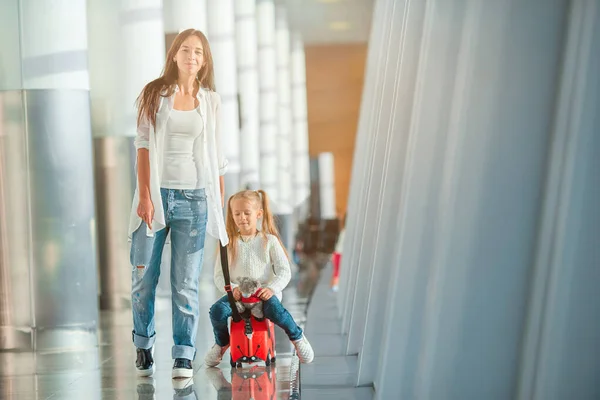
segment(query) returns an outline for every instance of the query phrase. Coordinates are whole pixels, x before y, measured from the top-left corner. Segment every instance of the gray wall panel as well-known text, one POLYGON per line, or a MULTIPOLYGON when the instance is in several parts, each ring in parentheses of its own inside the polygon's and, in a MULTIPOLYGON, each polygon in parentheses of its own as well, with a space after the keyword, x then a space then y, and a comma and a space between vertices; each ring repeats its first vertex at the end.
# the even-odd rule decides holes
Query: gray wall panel
POLYGON ((475 0, 390 2, 377 1, 368 64, 355 159, 339 303, 342 309, 342 330, 349 333, 348 353, 359 352, 358 385, 374 384, 377 398, 454 399, 477 398, 502 399, 598 398, 600 387, 595 381, 600 367, 595 349, 600 341, 598 286, 599 188, 597 155, 600 150, 599 117, 595 116, 600 98, 600 4, 553 0, 543 7, 533 1, 480 2, 475 0), (425 10, 423 36, 413 33, 405 44, 401 21, 419 33, 422 6, 425 10), (400 7, 406 7, 401 19, 395 17, 400 7))

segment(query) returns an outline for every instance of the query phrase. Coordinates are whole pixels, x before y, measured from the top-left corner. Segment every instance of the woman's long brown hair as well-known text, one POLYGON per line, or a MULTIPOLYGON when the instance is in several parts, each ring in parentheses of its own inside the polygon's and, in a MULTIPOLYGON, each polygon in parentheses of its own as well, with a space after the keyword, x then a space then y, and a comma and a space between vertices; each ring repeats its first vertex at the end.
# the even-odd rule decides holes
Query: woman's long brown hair
POLYGON ((256 207, 263 210, 262 224, 260 232, 263 238, 265 246, 268 242, 267 234, 274 235, 278 240, 283 249, 285 254, 289 258, 287 251, 280 237, 270 205, 269 199, 265 191, 261 190, 244 190, 233 195, 229 198, 227 206, 226 229, 229 240, 228 249, 229 253, 229 257, 232 263, 236 260, 238 251, 238 244, 237 240, 240 234, 234 220, 231 207, 232 201, 242 199, 249 201, 256 207))
POLYGON ((203 49, 204 64, 199 71, 197 75, 197 80, 201 88, 205 88, 215 91, 213 58, 207 38, 202 32, 194 29, 188 29, 178 34, 174 40, 167 54, 166 59, 165 66, 160 77, 146 85, 143 89, 137 100, 138 110, 137 124, 140 125, 142 121, 149 121, 153 127, 156 123, 156 114, 159 109, 161 97, 169 97, 174 93, 175 87, 178 77, 178 67, 174 59, 182 44, 187 38, 193 35, 198 37, 201 41, 203 49))

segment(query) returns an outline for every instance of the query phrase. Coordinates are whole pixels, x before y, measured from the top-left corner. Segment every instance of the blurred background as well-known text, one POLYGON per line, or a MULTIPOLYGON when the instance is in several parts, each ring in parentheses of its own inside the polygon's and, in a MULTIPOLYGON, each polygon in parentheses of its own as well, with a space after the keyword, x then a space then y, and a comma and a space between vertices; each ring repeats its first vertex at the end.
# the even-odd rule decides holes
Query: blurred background
MULTIPOLYGON (((217 92, 222 96, 222 134, 230 169, 225 178, 227 196, 245 188, 265 190, 271 196, 284 242, 292 255, 294 278, 286 296, 317 352, 316 363, 299 368, 292 353, 277 369, 277 398, 410 399, 600 399, 600 116, 600 1, 592 0, 372 0, 0 0, 0 397, 8 399, 115 398, 163 398, 191 396, 214 398, 218 390, 209 372, 199 372, 185 394, 171 387, 168 368, 146 389, 136 382, 131 329, 128 221, 135 182, 136 99, 145 84, 161 75, 167 50, 178 33, 191 27, 205 32, 213 52, 217 92)), ((200 304, 210 305, 216 296, 212 279, 216 241, 207 238, 200 304)), ((158 291, 166 330, 170 329, 169 245, 167 241, 158 291)), ((210 329, 201 328, 199 354, 212 343, 210 329)))

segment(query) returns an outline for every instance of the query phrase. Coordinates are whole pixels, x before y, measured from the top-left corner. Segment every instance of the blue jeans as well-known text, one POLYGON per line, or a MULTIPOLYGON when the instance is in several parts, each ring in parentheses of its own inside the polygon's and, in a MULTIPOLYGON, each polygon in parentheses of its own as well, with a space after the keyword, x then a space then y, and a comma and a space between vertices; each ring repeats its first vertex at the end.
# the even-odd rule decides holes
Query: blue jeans
MULTIPOLYGON (((271 298, 263 303, 263 310, 265 317, 284 330, 292 342, 301 338, 303 333, 302 329, 297 325, 291 315, 283 306, 276 296, 272 296, 271 298)), ((222 347, 229 345, 230 337, 227 323, 228 319, 232 314, 232 310, 227 296, 224 296, 211 306, 209 314, 213 328, 216 344, 222 347)))
POLYGON ((196 351, 194 347, 198 325, 199 315, 198 282, 203 260, 207 215, 207 203, 204 189, 187 190, 161 189, 161 194, 165 215, 166 228, 156 232, 153 237, 146 236, 146 224, 144 223, 133 233, 130 260, 133 267, 132 278, 133 340, 135 347, 149 349, 154 345, 156 332, 154 315, 155 295, 160 273, 160 267, 163 249, 168 232, 171 231, 171 276, 173 345, 172 358, 194 359, 196 351))

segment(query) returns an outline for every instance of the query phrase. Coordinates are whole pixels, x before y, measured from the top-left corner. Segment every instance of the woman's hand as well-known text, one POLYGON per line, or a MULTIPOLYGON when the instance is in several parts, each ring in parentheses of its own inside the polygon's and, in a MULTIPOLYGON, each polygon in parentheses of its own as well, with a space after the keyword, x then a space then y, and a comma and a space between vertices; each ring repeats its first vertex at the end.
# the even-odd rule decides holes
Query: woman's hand
POLYGON ((221 203, 223 209, 225 205, 225 198, 224 177, 222 176, 219 177, 220 190, 221 198, 221 203))
POLYGON ((150 229, 152 229, 152 222, 154 214, 154 207, 152 202, 150 198, 146 197, 142 197, 139 201, 137 212, 138 216, 145 222, 150 229))
POLYGON ((265 301, 269 300, 273 295, 273 293, 271 289, 267 288, 260 288, 256 295, 262 300, 265 301))
POLYGON ((236 301, 241 301, 242 295, 242 294, 238 287, 235 287, 233 290, 233 296, 236 301))

